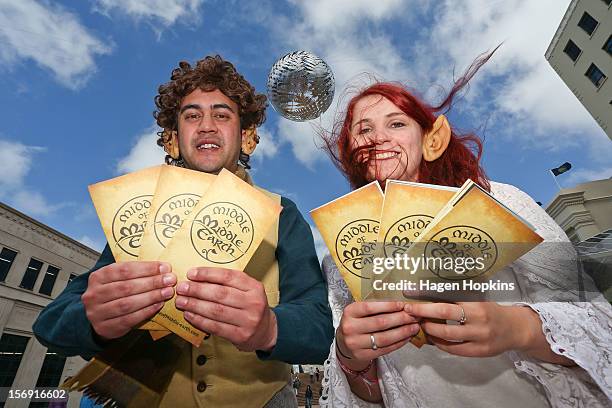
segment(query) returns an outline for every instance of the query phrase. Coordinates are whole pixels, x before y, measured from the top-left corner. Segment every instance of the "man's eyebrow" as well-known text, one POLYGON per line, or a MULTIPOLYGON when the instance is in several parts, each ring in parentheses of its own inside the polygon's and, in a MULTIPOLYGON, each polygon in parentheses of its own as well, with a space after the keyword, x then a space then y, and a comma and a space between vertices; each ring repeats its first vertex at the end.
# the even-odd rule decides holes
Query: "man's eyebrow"
POLYGON ((219 103, 221 104, 216 104, 212 105, 212 108, 213 110, 218 109, 226 109, 234 113, 234 110, 228 105, 224 103, 219 103))
MULTIPOLYGON (((212 110, 219 109, 226 109, 233 113, 235 113, 233 109, 228 105, 224 103, 220 103, 218 104, 213 104, 211 107, 212 110)), ((183 113, 185 110, 192 109, 202 110, 201 106, 198 104, 187 104, 181 108, 179 113, 183 113)))
POLYGON ((187 104, 181 108, 179 113, 183 113, 185 110, 190 109, 194 109, 201 110, 201 106, 197 104, 187 104))

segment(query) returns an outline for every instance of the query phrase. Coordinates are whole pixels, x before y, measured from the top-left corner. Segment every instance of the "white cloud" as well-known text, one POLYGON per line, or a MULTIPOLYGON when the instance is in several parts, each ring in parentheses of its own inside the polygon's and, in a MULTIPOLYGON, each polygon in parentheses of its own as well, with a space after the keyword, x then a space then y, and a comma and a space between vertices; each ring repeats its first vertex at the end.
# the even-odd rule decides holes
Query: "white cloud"
POLYGON ((406 2, 403 0, 336 0, 332 2, 328 0, 311 0, 307 1, 295 0, 290 1, 301 9, 304 19, 318 31, 322 30, 331 31, 343 31, 348 30, 361 20, 368 20, 377 21, 389 19, 389 17, 405 6, 406 2))
POLYGON ((116 171, 119 175, 132 172, 152 166, 158 165, 164 163, 165 153, 162 147, 158 146, 157 143, 159 127, 153 125, 136 138, 136 142, 128 154, 117 162, 116 171))
POLYGON ((0 179, 0 188, 3 190, 13 187, 18 187, 22 185, 27 174, 31 168, 34 153, 45 151, 44 147, 28 146, 17 142, 13 142, 5 140, 0 140, 0 173, 2 176, 0 179))
POLYGON ((258 135, 260 139, 258 144, 255 150, 252 155, 252 159, 260 163, 267 159, 273 158, 278 152, 279 147, 279 143, 276 137, 266 128, 263 126, 257 129, 258 135))
POLYGON ((103 250, 105 245, 105 241, 92 238, 86 235, 85 235, 78 239, 78 241, 87 246, 99 252, 103 250))
MULTIPOLYGON (((367 0, 340 0, 332 2, 322 0, 306 1, 291 1, 298 11, 298 16, 295 21, 274 15, 267 16, 274 35, 279 42, 293 49, 309 50, 325 60, 333 71, 336 84, 334 102, 321 119, 313 122, 326 129, 331 129, 337 106, 344 102, 344 89, 349 85, 363 85, 371 82, 374 77, 389 80, 403 80, 409 76, 408 65, 403 63, 401 54, 389 35, 363 28, 367 22, 382 23, 395 17, 406 9, 408 0, 382 0, 374 2, 367 0), (366 77, 360 74, 367 73, 372 74, 366 77), (293 34, 287 37, 287 31, 293 34)), ((326 158, 324 152, 317 147, 319 138, 316 131, 307 123, 300 123, 281 119, 278 126, 278 133, 281 141, 290 143, 294 154, 298 160, 308 168, 312 168, 317 161, 326 158)))
MULTIPOLYGON (((471 114, 473 127, 477 128, 490 119, 495 131, 494 136, 519 141, 519 146, 545 151, 580 146, 595 162, 606 163, 612 150, 608 138, 546 61, 544 55, 570 1, 546 0, 537 1, 519 0, 478 0, 427 2, 412 0, 351 1, 341 0, 330 2, 322 0, 303 1, 289 0, 296 10, 295 17, 290 18, 269 13, 267 17, 274 37, 284 48, 310 50, 324 59, 333 70, 336 78, 336 95, 341 94, 347 85, 356 85, 358 89, 370 82, 370 77, 354 78, 361 73, 371 73, 378 79, 403 82, 427 96, 434 93, 440 96, 440 89, 431 87, 437 83, 448 89, 452 84, 454 75, 461 73, 479 53, 493 48, 500 43, 505 43, 471 82, 471 90, 455 110, 471 114)), ((297 158, 308 167, 324 157, 311 141, 312 133, 308 126, 281 120, 278 127, 279 138, 290 143, 297 158)), ((329 111, 345 106, 348 98, 336 98, 329 111)), ((331 126, 331 118, 325 114, 321 124, 328 130, 331 126)))
POLYGON ((313 235, 315 248, 319 262, 322 262, 323 259, 329 252, 322 237, 322 236, 316 227, 310 224, 309 224, 313 235))
POLYGON ((37 217, 42 217, 51 215, 68 204, 63 203, 59 204, 50 204, 44 196, 40 192, 32 191, 26 187, 22 187, 12 193, 9 200, 12 206, 13 206, 20 211, 30 216, 37 217))
POLYGON ((71 89, 77 89, 83 86, 96 70, 95 57, 99 55, 109 54, 113 47, 98 39, 83 26, 76 15, 65 10, 61 6, 27 0, 14 1, 6 0, 0 0, 0 64, 9 69, 22 60, 33 60, 40 66, 51 71, 58 82, 71 89))
POLYGON ((467 100, 479 112, 488 111, 506 123, 507 136, 519 139, 525 144, 543 149, 554 149, 576 145, 603 146, 610 143, 594 120, 549 65, 543 56, 566 10, 569 1, 547 0, 536 1, 516 0, 499 1, 481 0, 468 0, 460 2, 448 0, 436 8, 436 17, 428 48, 435 51, 419 56, 425 60, 420 65, 438 67, 433 74, 443 79, 443 83, 451 83, 449 67, 456 66, 458 72, 465 68, 479 52, 491 49, 503 41, 503 45, 471 83, 471 90, 467 100), (487 101, 482 98, 485 90, 493 95, 493 101, 487 101), (443 45, 436 49, 433 45, 443 45), (495 90, 490 87, 494 82, 495 90))
POLYGON ((573 169, 567 174, 567 178, 561 183, 565 186, 572 186, 572 187, 576 184, 592 181, 598 180, 607 179, 612 177, 612 166, 603 167, 592 169, 573 169))
POLYGON ((307 122, 296 122, 281 118, 278 123, 278 130, 279 137, 283 142, 287 142, 291 145, 294 156, 303 164, 312 170, 314 163, 321 155, 315 143, 315 130, 311 124, 307 122))
POLYGON ((203 0, 97 0, 94 9, 107 15, 114 11, 124 14, 136 20, 146 20, 154 24, 161 24, 166 27, 171 26, 181 19, 184 22, 199 22, 200 18, 200 10, 203 0))
POLYGON ((6 201, 10 205, 14 207, 18 210, 30 216, 47 216, 52 214, 66 205, 65 203, 54 205, 50 204, 42 194, 33 190, 27 185, 26 178, 31 169, 34 162, 34 157, 36 153, 44 152, 47 149, 43 147, 25 145, 21 143, 0 139, 0 172, 3 176, 0 180, 0 200, 6 201))

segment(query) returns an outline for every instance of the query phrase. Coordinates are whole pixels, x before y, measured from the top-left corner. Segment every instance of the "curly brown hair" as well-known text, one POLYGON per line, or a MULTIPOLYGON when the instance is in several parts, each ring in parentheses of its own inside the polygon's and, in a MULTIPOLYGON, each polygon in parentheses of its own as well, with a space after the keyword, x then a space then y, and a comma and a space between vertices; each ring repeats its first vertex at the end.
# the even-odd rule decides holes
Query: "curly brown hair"
MULTIPOLYGON (((178 115, 182 99, 195 90, 210 91, 219 90, 238 105, 241 129, 247 129, 253 126, 257 127, 265 122, 265 110, 267 106, 267 97, 263 94, 257 94, 254 87, 241 75, 237 71, 233 64, 225 60, 218 55, 206 57, 196 62, 195 68, 185 61, 179 62, 179 66, 172 71, 171 80, 159 87, 155 100, 156 109, 153 114, 159 126, 166 130, 178 130, 178 115)), ((163 146, 164 131, 159 131, 157 145, 163 146)), ((170 156, 166 156, 166 163, 172 162, 170 156)))

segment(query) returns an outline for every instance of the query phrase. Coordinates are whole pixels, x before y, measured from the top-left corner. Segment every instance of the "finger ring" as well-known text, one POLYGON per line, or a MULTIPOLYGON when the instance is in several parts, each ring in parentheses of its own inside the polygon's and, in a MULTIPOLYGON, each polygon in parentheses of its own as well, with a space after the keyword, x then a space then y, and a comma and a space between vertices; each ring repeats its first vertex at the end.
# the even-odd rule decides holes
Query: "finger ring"
POLYGON ((371 345, 371 349, 373 350, 377 350, 378 348, 377 343, 376 345, 375 339, 373 334, 370 335, 371 345))
POLYGON ((460 319, 458 321, 460 325, 464 325, 467 321, 465 313, 463 306, 459 305, 458 306, 460 307, 461 315, 460 319))

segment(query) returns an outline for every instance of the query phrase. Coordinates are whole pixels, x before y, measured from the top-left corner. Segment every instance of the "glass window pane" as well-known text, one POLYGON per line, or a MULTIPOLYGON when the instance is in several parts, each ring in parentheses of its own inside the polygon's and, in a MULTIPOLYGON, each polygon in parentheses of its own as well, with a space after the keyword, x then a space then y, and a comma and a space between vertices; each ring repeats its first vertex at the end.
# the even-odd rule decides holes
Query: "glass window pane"
POLYGON ((581 53, 581 49, 571 40, 569 40, 565 48, 564 47, 564 52, 569 56, 572 61, 576 61, 581 53))
POLYGON ((58 355, 57 353, 47 352, 37 380, 36 387, 56 387, 59 385, 66 360, 66 357, 58 355))
POLYGON ((53 266, 49 265, 46 272, 41 285, 39 292, 50 296, 53 290, 53 288, 59 272, 59 269, 53 266))
POLYGON ((0 338, 0 387, 11 387, 20 364, 29 340, 29 337, 8 334, 4 333, 0 338))
MULTIPOLYGON (((55 353, 47 352, 37 380, 36 387, 55 387, 59 386, 61 379, 61 375, 63 371, 66 360, 67 359, 55 353)), ((46 408, 50 406, 49 402, 30 402, 29 408, 46 408)))
POLYGON ((32 290, 34 286, 38 276, 43 264, 42 262, 32 258, 25 272, 24 276, 20 285, 19 286, 25 289, 32 290))
POLYGON ((606 77, 602 71, 594 64, 591 64, 585 74, 591 81, 596 87, 598 87, 602 84, 606 77))
POLYGON ((0 255, 0 282, 4 282, 12 264, 17 254, 18 253, 7 248, 2 248, 0 255))
POLYGON ((598 24, 597 20, 594 19, 591 15, 586 12, 585 12, 581 18, 578 24, 578 26, 582 28, 587 34, 592 35, 593 31, 594 31, 598 24))
POLYGON ((603 49, 609 53, 612 57, 612 35, 610 35, 610 36, 604 45, 603 49))

